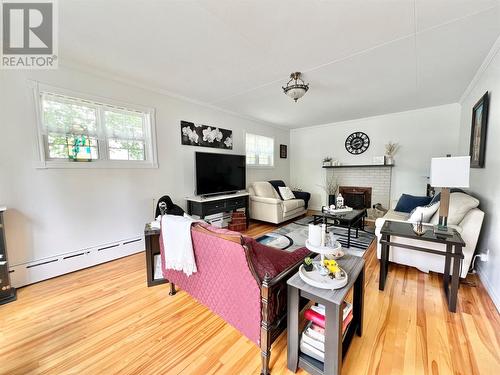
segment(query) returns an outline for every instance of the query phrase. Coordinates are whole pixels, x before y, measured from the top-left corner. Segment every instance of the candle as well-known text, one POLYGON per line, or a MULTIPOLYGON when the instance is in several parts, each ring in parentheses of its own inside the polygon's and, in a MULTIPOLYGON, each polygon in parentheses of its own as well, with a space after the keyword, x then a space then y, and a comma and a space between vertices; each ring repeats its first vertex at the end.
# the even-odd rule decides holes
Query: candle
POLYGON ((309 224, 309 232, 308 237, 309 243, 313 246, 320 246, 321 244, 321 238, 322 236, 321 231, 322 227, 311 224, 309 224))

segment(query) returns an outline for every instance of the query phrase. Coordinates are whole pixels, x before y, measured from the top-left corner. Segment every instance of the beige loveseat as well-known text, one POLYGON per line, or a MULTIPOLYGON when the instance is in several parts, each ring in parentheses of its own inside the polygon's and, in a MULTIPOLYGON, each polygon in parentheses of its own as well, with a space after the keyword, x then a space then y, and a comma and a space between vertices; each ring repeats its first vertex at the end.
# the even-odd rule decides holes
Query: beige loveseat
POLYGON ((250 195, 250 218, 257 220, 264 221, 276 224, 286 221, 306 213, 305 202, 303 199, 298 199, 282 200, 280 196, 269 182, 265 181, 251 183, 248 190, 250 195))

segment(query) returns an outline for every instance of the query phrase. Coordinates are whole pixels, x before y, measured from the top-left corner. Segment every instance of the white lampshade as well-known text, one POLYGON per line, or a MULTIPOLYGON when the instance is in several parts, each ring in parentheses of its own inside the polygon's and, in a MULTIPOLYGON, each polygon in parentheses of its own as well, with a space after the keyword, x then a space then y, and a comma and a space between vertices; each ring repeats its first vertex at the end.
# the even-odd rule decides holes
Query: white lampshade
POLYGON ((458 157, 447 157, 431 158, 430 185, 434 187, 445 187, 449 188, 453 187, 460 188, 469 188, 470 160, 470 156, 462 156, 458 157))

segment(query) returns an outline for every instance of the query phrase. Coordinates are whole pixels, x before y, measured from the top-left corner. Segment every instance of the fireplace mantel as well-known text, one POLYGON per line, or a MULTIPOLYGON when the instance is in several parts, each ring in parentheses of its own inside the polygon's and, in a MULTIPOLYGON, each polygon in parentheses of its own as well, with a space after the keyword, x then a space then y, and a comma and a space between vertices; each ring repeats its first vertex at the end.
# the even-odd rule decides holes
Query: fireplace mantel
POLYGON ((346 165, 328 166, 324 166, 321 168, 328 168, 326 169, 335 168, 365 168, 369 167, 386 168, 391 168, 395 166, 394 164, 392 165, 382 165, 369 164, 365 165, 346 165))

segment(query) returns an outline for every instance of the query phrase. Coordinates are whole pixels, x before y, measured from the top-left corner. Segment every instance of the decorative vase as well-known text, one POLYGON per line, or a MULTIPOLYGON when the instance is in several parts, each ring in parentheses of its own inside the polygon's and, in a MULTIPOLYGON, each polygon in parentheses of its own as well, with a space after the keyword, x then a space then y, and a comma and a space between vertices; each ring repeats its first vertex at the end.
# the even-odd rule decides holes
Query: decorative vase
POLYGON ((394 163, 394 158, 391 156, 387 156, 386 154, 385 159, 385 164, 388 165, 393 165, 394 163))
POLYGON ((331 206, 336 204, 336 198, 334 194, 330 194, 329 196, 328 194, 328 206, 331 206))
POLYGON ((332 166, 332 162, 330 161, 324 161, 323 164, 324 167, 327 167, 332 166))

